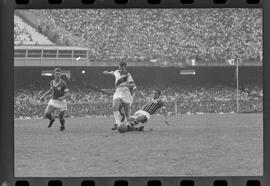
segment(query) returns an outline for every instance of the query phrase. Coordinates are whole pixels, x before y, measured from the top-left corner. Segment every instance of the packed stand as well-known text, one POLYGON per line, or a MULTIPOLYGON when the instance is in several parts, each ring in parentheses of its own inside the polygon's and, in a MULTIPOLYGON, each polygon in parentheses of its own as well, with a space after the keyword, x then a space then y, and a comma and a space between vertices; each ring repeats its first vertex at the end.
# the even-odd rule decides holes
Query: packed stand
MULTIPOLYGON (((132 112, 134 112, 142 107, 152 96, 153 89, 161 89, 166 106, 171 115, 178 114, 218 113, 232 113, 237 112, 236 100, 237 98, 236 89, 232 87, 217 86, 215 87, 194 87, 192 86, 184 88, 175 86, 165 87, 155 86, 157 87, 139 87, 140 94, 137 94, 134 99, 135 100, 132 107, 132 112)), ((75 88, 71 90, 68 100, 68 108, 67 115, 68 117, 107 116, 112 115, 112 97, 86 89, 79 89, 75 88)), ((49 98, 44 102, 40 102, 39 98, 42 93, 44 93, 44 89, 39 89, 32 87, 28 88, 19 88, 15 90, 14 105, 14 118, 18 119, 21 118, 42 118, 49 98)), ((263 93, 262 88, 255 86, 245 86, 239 90, 239 112, 263 112, 263 93)))
POLYGON ((14 39, 15 43, 19 44, 28 43, 32 43, 33 41, 33 39, 31 35, 25 27, 20 27, 18 23, 15 22, 14 25, 14 39))
POLYGON ((18 16, 14 15, 14 44, 17 45, 53 45, 53 43, 46 37, 39 32, 34 28, 28 24, 21 18, 18 16))
MULTIPOLYGON (((238 57, 245 61, 258 61, 262 60, 262 11, 259 9, 150 9, 112 10, 70 9, 52 10, 31 10, 33 13, 41 15, 55 24, 60 26, 69 32, 87 41, 81 44, 90 49, 90 55, 97 60, 116 60, 120 58, 132 61, 147 61, 151 60, 155 61, 177 63, 191 59, 196 59, 197 62, 209 62, 223 63, 228 59, 238 57)), ((41 25, 45 27, 47 25, 42 22, 41 25)))

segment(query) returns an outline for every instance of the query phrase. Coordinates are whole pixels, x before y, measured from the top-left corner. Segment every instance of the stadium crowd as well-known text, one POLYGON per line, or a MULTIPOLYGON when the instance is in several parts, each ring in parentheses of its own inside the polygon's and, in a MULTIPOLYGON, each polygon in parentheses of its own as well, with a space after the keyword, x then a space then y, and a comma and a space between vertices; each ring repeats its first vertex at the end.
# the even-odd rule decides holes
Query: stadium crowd
POLYGON ((67 33, 53 27, 60 27, 80 38, 82 42, 80 44, 90 49, 90 55, 97 60, 107 60, 111 61, 121 58, 131 61, 145 61, 149 60, 176 63, 182 60, 196 59, 196 61, 224 63, 228 59, 239 57, 243 59, 242 61, 258 61, 262 59, 262 11, 258 9, 157 9, 149 10, 145 9, 117 10, 97 10, 85 9, 81 10, 75 9, 53 9, 49 10, 29 10, 33 14, 37 14, 43 17, 45 21, 40 21, 39 30, 45 30, 47 35, 52 31, 57 35, 57 39, 61 38, 62 44, 67 45, 75 44, 71 37, 67 37, 67 33))
MULTIPOLYGON (((163 94, 162 98, 166 101, 166 106, 170 114, 181 114, 216 113, 231 113, 237 111, 236 102, 237 96, 235 88, 231 87, 218 86, 214 87, 197 87, 192 86, 185 88, 174 86, 166 87, 154 86, 152 87, 139 87, 140 94, 136 95, 132 108, 133 112, 139 109, 151 98, 152 90, 157 88, 162 90, 163 94)), ((112 97, 86 89, 77 89, 71 90, 68 100, 68 109, 67 116, 70 117, 104 116, 112 115, 112 97)), ((28 87, 26 88, 19 88, 15 90, 14 101, 14 118, 42 118, 48 101, 42 102, 38 101, 43 89, 41 89, 28 87)), ((245 86, 239 90, 239 112, 263 112, 263 93, 262 88, 255 86, 245 86)))
POLYGON ((27 28, 23 27, 25 28, 21 28, 15 21, 14 26, 14 41, 20 43, 33 42, 33 39, 31 35, 28 31, 27 28))

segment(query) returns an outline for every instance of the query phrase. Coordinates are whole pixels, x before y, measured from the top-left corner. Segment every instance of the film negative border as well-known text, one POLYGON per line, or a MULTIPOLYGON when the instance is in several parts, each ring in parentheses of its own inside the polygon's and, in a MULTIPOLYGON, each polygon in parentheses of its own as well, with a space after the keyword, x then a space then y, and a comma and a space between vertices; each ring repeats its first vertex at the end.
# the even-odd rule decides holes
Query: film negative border
MULTIPOLYGON (((162 4, 167 3, 162 0, 147 0, 147 3, 150 4, 162 4)), ((28 5, 30 2, 30 0, 15 0, 16 4, 19 5, 28 5)), ((214 4, 224 4, 231 3, 231 1, 229 0, 212 0, 214 4)), ((85 5, 90 4, 92 5, 96 3, 96 0, 81 0, 81 2, 80 3, 85 5)), ((127 0, 114 0, 114 3, 119 5, 120 4, 127 4, 131 1, 127 0)), ((260 4, 261 2, 261 0, 246 0, 246 4, 260 4)), ((58 5, 62 3, 64 1, 60 0, 48 0, 48 3, 51 4, 58 4, 58 5)), ((180 0, 180 4, 194 4, 194 0, 180 0)))
POLYGON ((138 186, 136 185, 145 186, 239 186, 263 186, 264 182, 259 178, 256 177, 252 178, 242 178, 238 177, 232 178, 225 177, 217 178, 213 177, 193 178, 194 177, 186 178, 157 178, 159 177, 151 178, 136 178, 132 177, 122 178, 109 178, 86 178, 85 179, 81 178, 32 178, 28 179, 22 178, 10 183, 9 184, 17 186, 34 186, 38 185, 43 186, 101 186, 105 185, 112 186, 138 186))
MULTIPOLYGON (((14 0, 9 3, 14 9, 25 9, 23 8, 32 9, 30 8, 38 9, 45 8, 43 9, 58 8, 261 8, 263 4, 263 0, 136 0, 138 1, 130 0, 81 0, 72 1, 70 0, 42 0, 38 1, 32 0, 14 0)), ((6 0, 2 0, 3 2, 9 2, 6 0)))
POLYGON ((150 4, 145 0, 131 0, 125 1, 101 0, 76 0, 62 0, 61 3, 49 4, 47 0, 20 0, 27 3, 16 4, 15 0, 0 0, 1 9, 0 12, 1 17, 0 42, 1 47, 0 60, 1 64, 0 71, 1 87, 6 81, 13 82, 13 14, 15 9, 65 8, 263 8, 264 20, 263 24, 264 32, 264 62, 265 60, 263 73, 264 79, 264 176, 260 177, 247 176, 241 177, 155 177, 151 178, 145 177, 130 177, 78 178, 24 178, 14 177, 14 157, 13 110, 13 84, 5 84, 5 89, 0 91, 1 105, 1 116, 0 120, 1 126, 0 134, 1 141, 0 182, 1 186, 10 186, 14 185, 19 186, 36 186, 59 185, 67 186, 86 185, 93 186, 106 185, 111 186, 116 185, 127 185, 132 186, 139 185, 143 186, 150 185, 174 186, 172 185, 185 186, 221 186, 225 185, 232 186, 266 186, 270 185, 270 135, 270 128, 268 124, 270 120, 269 88, 270 82, 270 64, 266 62, 270 59, 269 51, 270 47, 270 1, 266 0, 261 0, 257 3, 253 4, 257 0, 229 0, 224 4, 216 4, 211 0, 193 0, 193 4, 187 3, 183 3, 179 0, 161 0, 159 5, 154 3, 150 4), (251 1, 251 5, 246 3, 251 1))

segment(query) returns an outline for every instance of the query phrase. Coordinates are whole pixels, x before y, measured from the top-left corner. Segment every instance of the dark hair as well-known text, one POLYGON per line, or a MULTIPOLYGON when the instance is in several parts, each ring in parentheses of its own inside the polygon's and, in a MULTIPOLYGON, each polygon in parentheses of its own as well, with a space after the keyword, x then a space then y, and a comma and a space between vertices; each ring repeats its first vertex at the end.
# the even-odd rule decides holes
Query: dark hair
POLYGON ((127 66, 126 62, 120 62, 119 64, 121 67, 126 66, 127 66))
POLYGON ((61 72, 61 69, 59 68, 55 68, 53 72, 53 74, 57 72, 61 72))

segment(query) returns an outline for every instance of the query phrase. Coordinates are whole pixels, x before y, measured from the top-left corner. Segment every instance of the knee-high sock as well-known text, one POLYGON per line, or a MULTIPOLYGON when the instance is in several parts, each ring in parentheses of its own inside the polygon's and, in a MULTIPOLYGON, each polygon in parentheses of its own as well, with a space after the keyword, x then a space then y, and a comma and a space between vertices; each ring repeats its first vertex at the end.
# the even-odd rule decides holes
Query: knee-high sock
POLYGON ((50 120, 54 119, 53 118, 51 114, 50 113, 46 113, 45 115, 47 119, 48 118, 50 120))
POLYGON ((115 122, 118 126, 121 122, 121 117, 120 119, 121 116, 119 111, 114 111, 113 113, 115 121, 115 122))
POLYGON ((59 120, 62 126, 63 125, 65 124, 64 113, 64 112, 60 112, 59 116, 59 120))

